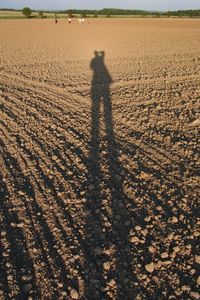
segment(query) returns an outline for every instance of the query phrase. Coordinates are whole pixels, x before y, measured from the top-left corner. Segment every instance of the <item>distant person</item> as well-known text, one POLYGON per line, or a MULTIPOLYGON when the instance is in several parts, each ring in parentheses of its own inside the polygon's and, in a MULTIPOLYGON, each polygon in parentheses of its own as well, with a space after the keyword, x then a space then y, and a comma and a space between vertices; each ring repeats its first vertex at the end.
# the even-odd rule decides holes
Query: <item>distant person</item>
POLYGON ((58 22, 58 20, 56 18, 55 21, 56 25, 58 22))
POLYGON ((71 22, 71 18, 70 19, 69 17, 68 22, 70 25, 72 21, 71 22))
POLYGON ((83 24, 85 23, 85 19, 83 17, 81 20, 82 25, 83 24))
POLYGON ((79 24, 82 24, 82 19, 80 17, 78 21, 79 21, 79 24))

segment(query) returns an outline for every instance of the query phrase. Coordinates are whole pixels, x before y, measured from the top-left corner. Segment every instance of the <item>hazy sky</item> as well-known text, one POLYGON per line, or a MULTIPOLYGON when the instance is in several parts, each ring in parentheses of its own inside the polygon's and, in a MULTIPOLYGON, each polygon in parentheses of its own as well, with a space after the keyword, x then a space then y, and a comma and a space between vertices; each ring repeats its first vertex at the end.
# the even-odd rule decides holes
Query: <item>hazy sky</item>
POLYGON ((0 8, 22 8, 28 6, 34 9, 56 9, 81 8, 79 9, 85 8, 98 9, 111 7, 114 8, 129 8, 134 9, 157 10, 166 10, 189 9, 193 9, 200 8, 200 0, 100 0, 68 0, 11 0, 0 0, 0 8))

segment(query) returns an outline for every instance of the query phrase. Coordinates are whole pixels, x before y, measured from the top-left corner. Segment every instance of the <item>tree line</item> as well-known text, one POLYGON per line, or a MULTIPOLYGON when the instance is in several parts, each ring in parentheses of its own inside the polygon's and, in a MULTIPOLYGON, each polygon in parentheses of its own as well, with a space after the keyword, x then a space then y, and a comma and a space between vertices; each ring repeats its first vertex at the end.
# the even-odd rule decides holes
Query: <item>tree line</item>
POLYGON ((177 17, 186 16, 196 17, 200 16, 200 9, 198 10, 187 10, 169 11, 165 12, 153 11, 137 10, 127 9, 106 8, 105 8, 104 9, 98 10, 90 10, 84 9, 86 10, 72 9, 63 11, 59 11, 56 13, 62 13, 78 15, 84 14, 87 15, 114 15, 112 16, 119 15, 129 15, 127 16, 136 15, 148 15, 158 15, 158 14, 162 16, 179 16, 177 17))
MULTIPOLYGON (((138 10, 130 9, 125 9, 107 8, 103 8, 105 9, 97 10, 86 9, 82 10, 78 9, 60 10, 59 11, 53 10, 46 10, 40 11, 34 10, 34 12, 38 12, 40 17, 44 17, 43 16, 44 13, 48 13, 65 14, 71 17, 78 15, 85 16, 83 17, 91 16, 91 15, 95 17, 102 16, 115 16, 119 15, 126 16, 155 16, 176 17, 182 17, 186 16, 191 17, 200 17, 200 9, 192 10, 185 10, 169 11, 165 12, 153 11, 138 10)), ((1 10, 6 11, 22 11, 22 12, 26 17, 30 17, 32 12, 33 11, 29 8, 27 7, 22 10, 18 10, 6 8, 0 9, 1 10)))
POLYGON ((185 17, 183 16, 194 17, 200 17, 200 9, 198 10, 186 10, 170 11, 166 12, 165 15, 170 16, 185 17))
MULTIPOLYGON (((64 11, 66 13, 73 12, 73 14, 81 14, 85 13, 87 15, 96 15, 94 14, 103 15, 109 15, 109 14, 114 16, 115 15, 136 15, 149 14, 151 13, 146 11, 140 10, 129 10, 121 9, 107 8, 103 8, 105 9, 97 10, 86 10, 88 9, 82 10, 76 9, 72 10, 68 10, 64 11)), ((59 11, 59 13, 63 13, 63 11, 59 11)))

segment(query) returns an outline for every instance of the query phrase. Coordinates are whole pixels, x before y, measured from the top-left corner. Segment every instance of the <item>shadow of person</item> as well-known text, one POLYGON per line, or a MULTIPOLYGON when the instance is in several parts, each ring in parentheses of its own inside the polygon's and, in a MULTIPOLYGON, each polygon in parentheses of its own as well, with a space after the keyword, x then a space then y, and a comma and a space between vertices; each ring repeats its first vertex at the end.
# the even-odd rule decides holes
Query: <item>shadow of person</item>
MULTIPOLYGON (((100 107, 101 101, 104 106, 104 110, 105 120, 109 119, 112 120, 112 111, 110 95, 110 86, 112 82, 112 79, 104 62, 105 55, 105 51, 94 51, 95 56, 92 60, 90 66, 93 72, 93 75, 91 85, 91 95, 92 103, 91 112, 92 116, 91 117, 92 121, 91 136, 90 160, 93 167, 92 173, 94 169, 99 170, 99 157, 100 127, 100 107)), ((113 128, 112 124, 109 124, 109 129, 113 128)))
POLYGON ((133 295, 130 282, 134 282, 134 277, 131 266, 131 256, 129 244, 129 235, 131 220, 127 207, 128 199, 123 190, 124 180, 124 172, 119 160, 119 146, 115 140, 112 105, 110 90, 110 86, 113 82, 112 78, 105 64, 105 51, 96 52, 95 50, 93 59, 91 60, 90 67, 92 71, 91 94, 91 136, 88 161, 88 186, 86 198, 85 251, 85 297, 88 299, 111 299, 109 293, 109 282, 112 282, 113 298, 118 299, 132 299, 133 295))
POLYGON ((91 95, 92 99, 96 99, 97 101, 97 98, 109 96, 109 91, 110 85, 112 82, 112 78, 109 73, 104 61, 105 57, 105 52, 103 51, 97 52, 99 51, 94 51, 95 56, 91 62, 90 67, 93 71, 93 75, 91 87, 91 95))

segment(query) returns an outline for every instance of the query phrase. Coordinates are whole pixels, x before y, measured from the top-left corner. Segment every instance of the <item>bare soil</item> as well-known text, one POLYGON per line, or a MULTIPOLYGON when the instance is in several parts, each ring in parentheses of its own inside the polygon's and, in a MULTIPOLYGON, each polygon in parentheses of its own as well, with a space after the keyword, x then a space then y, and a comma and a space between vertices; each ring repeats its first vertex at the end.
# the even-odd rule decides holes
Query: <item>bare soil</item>
POLYGON ((200 80, 200 20, 132 19, 91 19, 81 26, 75 21, 69 25, 65 19, 55 24, 53 20, 36 20, 0 21, 0 216, 0 299, 48 299, 117 300, 170 299, 200 299, 199 288, 199 239, 198 194, 199 190, 200 80))

